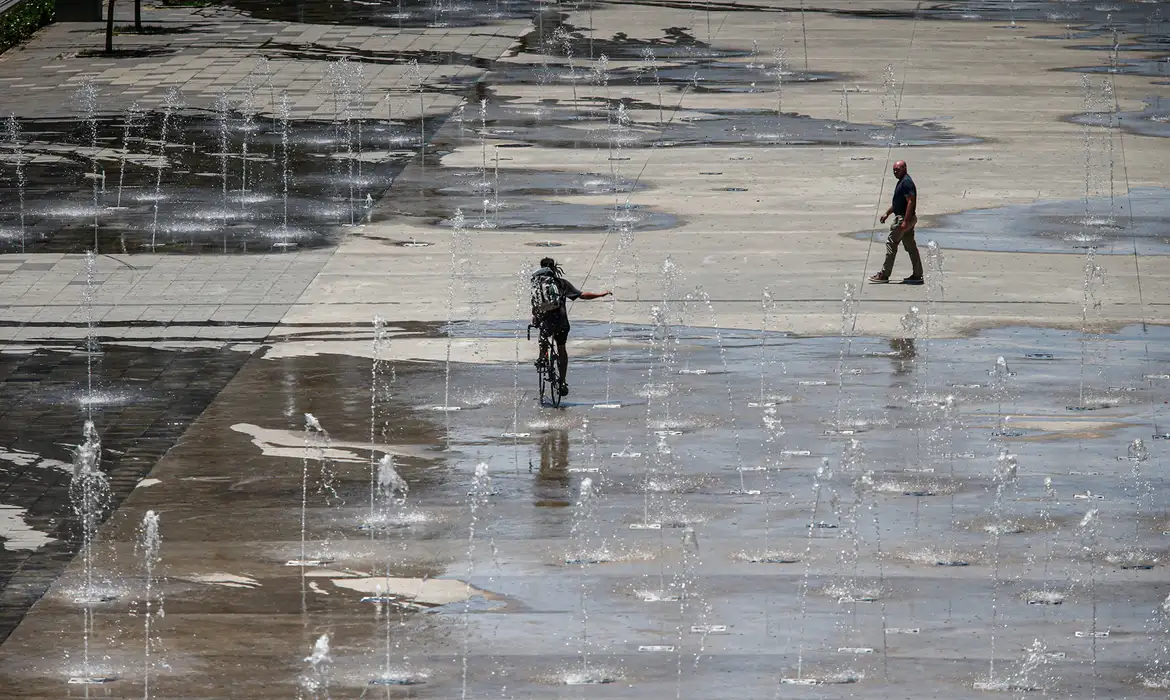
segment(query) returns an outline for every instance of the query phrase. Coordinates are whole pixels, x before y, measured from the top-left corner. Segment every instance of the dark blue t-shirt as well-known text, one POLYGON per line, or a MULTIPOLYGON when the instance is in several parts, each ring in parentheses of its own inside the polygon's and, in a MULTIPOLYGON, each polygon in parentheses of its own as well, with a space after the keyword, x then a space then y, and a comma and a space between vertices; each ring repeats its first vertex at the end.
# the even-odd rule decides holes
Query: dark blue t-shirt
POLYGON ((894 215, 905 216, 907 209, 907 196, 917 197, 917 193, 915 184, 910 175, 906 174, 897 184, 894 190, 892 203, 894 215))

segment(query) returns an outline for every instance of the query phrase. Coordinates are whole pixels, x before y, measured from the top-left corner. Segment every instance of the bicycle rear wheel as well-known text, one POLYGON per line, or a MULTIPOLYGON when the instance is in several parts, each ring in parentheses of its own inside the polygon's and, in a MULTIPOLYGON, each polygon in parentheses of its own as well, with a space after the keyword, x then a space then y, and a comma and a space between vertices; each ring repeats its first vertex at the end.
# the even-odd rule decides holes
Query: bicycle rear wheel
POLYGON ((559 359, 555 346, 550 342, 547 356, 547 381, 549 386, 550 402, 553 407, 560 407, 562 397, 561 390, 561 379, 559 375, 559 359))

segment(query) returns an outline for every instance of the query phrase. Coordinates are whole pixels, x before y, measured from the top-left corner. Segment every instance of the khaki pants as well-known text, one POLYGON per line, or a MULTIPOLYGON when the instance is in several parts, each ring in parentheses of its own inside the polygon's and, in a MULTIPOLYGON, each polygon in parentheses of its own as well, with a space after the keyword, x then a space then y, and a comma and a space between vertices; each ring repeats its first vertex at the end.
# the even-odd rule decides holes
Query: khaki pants
POLYGON ((900 215, 896 215, 890 229, 890 233, 886 243, 886 254, 882 271, 882 275, 887 278, 891 277, 894 264, 899 244, 903 246, 910 258, 912 269, 912 277, 923 278, 923 271, 921 259, 915 238, 916 217, 911 219, 909 227, 905 232, 899 232, 905 218, 900 215))

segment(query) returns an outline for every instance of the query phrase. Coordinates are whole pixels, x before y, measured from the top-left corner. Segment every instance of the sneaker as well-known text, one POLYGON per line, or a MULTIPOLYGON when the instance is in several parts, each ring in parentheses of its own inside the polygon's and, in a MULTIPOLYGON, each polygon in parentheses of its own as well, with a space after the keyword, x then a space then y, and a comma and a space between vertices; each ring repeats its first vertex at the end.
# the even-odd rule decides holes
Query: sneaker
POLYGON ((561 396, 567 396, 569 393, 569 388, 566 383, 562 382, 559 386, 559 392, 561 396))
POLYGON ((889 282, 889 278, 881 273, 874 274, 868 278, 868 282, 877 284, 889 282))
POLYGON ((903 284, 914 285, 920 285, 924 284, 924 279, 920 276, 913 276, 905 278, 902 282, 903 284))

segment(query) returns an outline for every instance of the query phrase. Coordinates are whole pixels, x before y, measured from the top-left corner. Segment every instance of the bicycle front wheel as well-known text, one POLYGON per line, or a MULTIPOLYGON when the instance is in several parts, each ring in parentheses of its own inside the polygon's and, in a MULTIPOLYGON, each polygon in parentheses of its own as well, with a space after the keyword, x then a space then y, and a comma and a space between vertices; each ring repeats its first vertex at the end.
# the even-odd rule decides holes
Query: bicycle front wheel
MULTIPOLYGON (((539 401, 542 406, 545 405, 546 388, 548 388, 547 373, 547 367, 538 362, 537 365, 538 375, 539 401)), ((542 356, 544 363, 547 363, 547 356, 542 356)))

